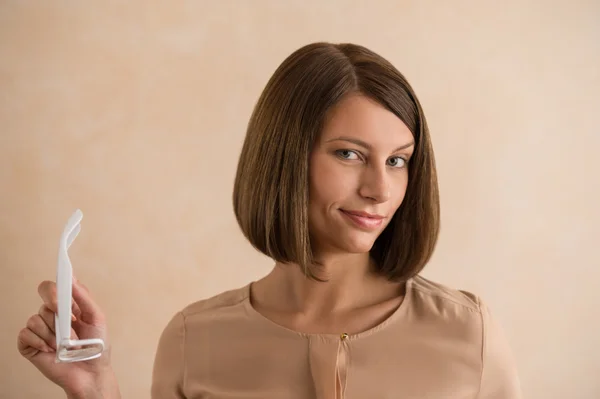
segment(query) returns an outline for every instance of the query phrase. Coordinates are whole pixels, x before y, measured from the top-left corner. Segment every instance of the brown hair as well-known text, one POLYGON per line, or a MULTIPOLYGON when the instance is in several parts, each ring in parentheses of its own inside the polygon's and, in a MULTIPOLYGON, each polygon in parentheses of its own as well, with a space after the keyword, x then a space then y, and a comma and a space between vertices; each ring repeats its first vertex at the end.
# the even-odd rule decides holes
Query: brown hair
POLYGON ((421 106, 413 90, 403 75, 388 61, 365 47, 353 44, 335 44, 320 42, 307 45, 297 50, 282 62, 268 82, 258 101, 250 118, 237 169, 233 193, 234 212, 244 235, 256 249, 278 262, 299 264, 308 276, 317 279, 314 268, 316 264, 311 248, 308 224, 308 169, 310 152, 321 130, 328 111, 346 95, 358 92, 376 101, 399 117, 412 132, 415 142, 414 152, 408 167, 408 186, 403 202, 386 228, 376 240, 370 252, 379 273, 394 281, 404 281, 420 272, 433 254, 439 231, 439 198, 434 156, 427 125, 421 106))

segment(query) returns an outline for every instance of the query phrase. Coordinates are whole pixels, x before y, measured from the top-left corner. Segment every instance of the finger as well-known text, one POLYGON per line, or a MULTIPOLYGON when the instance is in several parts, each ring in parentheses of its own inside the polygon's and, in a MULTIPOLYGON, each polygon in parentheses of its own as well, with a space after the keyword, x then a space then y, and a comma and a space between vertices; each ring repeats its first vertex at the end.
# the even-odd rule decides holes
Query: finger
POLYGON ((80 339, 74 328, 71 329, 70 338, 72 340, 78 340, 80 339))
MULTIPOLYGON (((73 305, 72 310, 73 314, 76 318, 80 317, 82 312, 76 300, 73 300, 73 305)), ((73 280, 73 286, 78 285, 85 289, 85 290, 89 292, 89 291, 79 280, 75 275, 72 276, 73 280)))
POLYGON ((38 313, 29 318, 26 324, 26 327, 45 342, 46 345, 51 348, 56 349, 56 337, 54 333, 38 313))
POLYGON ((39 284, 38 288, 38 292, 44 303, 52 312, 57 313, 57 295, 56 284, 55 282, 46 280, 39 284))
MULTIPOLYGON (((38 321, 34 319, 34 316, 28 320, 27 328, 33 331, 37 335, 46 341, 48 345, 56 351, 56 338, 54 313, 49 310, 45 305, 42 305, 38 313, 44 324, 46 325, 47 331, 45 330, 44 326, 37 326, 38 321)), ((70 339, 78 341, 79 337, 74 328, 71 328, 70 335, 70 339)))
POLYGON ((78 281, 74 280, 73 288, 72 295, 73 293, 73 298, 77 303, 81 313, 80 320, 92 325, 103 325, 105 322, 103 313, 99 306, 95 302, 86 288, 78 281))
MULTIPOLYGON (((52 312, 57 313, 58 304, 57 301, 57 294, 56 283, 52 281, 43 281, 38 287, 38 292, 43 301, 45 306, 52 312)), ((72 321, 76 320, 76 317, 81 314, 81 311, 76 303, 76 301, 72 301, 72 316, 71 314, 72 321)))
POLYGON ((46 342, 34 333, 28 328, 23 328, 18 335, 17 344, 19 352, 21 355, 29 359, 33 358, 36 355, 40 352, 50 353, 54 351, 44 343, 46 342))
MULTIPOLYGON (((52 332, 55 333, 55 316, 56 314, 49 309, 46 305, 41 305, 41 306, 38 311, 38 313, 52 332)), ((71 321, 74 322, 78 319, 73 315, 71 315, 71 321)))
POLYGON ((72 313, 71 318, 72 316, 72 321, 74 321, 78 318, 81 317, 82 312, 76 300, 73 300, 72 303, 72 313))
POLYGON ((48 327, 52 333, 55 333, 55 313, 50 310, 46 305, 41 305, 40 310, 39 308, 38 313, 48 327))
POLYGON ((76 276, 73 276, 73 283, 76 284, 77 284, 82 288, 89 293, 89 290, 86 285, 81 282, 76 276))

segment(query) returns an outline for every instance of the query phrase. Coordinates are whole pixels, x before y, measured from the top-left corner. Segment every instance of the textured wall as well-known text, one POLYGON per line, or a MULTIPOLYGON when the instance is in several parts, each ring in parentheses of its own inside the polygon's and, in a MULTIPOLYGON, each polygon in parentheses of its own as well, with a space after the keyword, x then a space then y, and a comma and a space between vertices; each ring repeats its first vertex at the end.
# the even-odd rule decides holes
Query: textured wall
POLYGON ((114 351, 113 360, 124 398, 148 398, 152 362, 158 336, 172 313, 187 303, 248 282, 269 271, 272 262, 257 254, 241 237, 232 213, 231 190, 238 155, 251 109, 271 73, 291 51, 314 40, 347 41, 364 44, 391 60, 405 74, 418 92, 430 123, 441 183, 443 223, 438 249, 425 274, 441 282, 481 294, 502 321, 517 357, 527 398, 591 399, 600 397, 599 295, 600 263, 596 241, 600 234, 599 133, 600 83, 600 7, 598 2, 342 1, 229 1, 144 2, 4 1, 0 3, 0 310, 0 398, 62 398, 62 392, 43 378, 16 350, 16 335, 29 316, 38 310, 37 283, 54 278, 58 239, 64 223, 75 207, 84 211, 82 232, 70 251, 78 277, 87 284, 107 314, 114 351))

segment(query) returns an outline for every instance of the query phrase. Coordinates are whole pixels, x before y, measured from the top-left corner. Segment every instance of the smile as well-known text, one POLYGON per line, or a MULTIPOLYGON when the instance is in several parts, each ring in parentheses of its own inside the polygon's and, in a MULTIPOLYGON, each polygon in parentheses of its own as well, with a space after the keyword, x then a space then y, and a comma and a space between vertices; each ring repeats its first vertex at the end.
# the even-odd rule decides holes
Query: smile
POLYGON ((360 228, 364 230, 375 230, 379 228, 383 223, 384 217, 377 215, 368 215, 363 212, 348 211, 340 209, 341 213, 350 221, 355 225, 360 228))

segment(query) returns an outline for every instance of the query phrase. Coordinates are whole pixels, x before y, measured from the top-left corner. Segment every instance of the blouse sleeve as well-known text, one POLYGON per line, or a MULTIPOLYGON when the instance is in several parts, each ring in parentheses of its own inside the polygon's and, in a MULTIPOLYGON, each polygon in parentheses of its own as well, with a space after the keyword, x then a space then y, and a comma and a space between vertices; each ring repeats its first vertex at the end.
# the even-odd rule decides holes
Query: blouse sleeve
POLYGON ((151 399, 185 399, 184 391, 183 387, 185 363, 184 354, 185 330, 184 317, 182 313, 178 312, 169 322, 163 331, 160 337, 154 363, 152 376, 151 395, 151 399))
POLYGON ((512 351, 500 325, 492 316, 487 305, 480 300, 479 303, 482 319, 483 332, 482 349, 482 372, 480 385, 480 389, 477 399, 522 399, 522 393, 515 360, 512 351))

